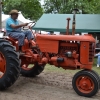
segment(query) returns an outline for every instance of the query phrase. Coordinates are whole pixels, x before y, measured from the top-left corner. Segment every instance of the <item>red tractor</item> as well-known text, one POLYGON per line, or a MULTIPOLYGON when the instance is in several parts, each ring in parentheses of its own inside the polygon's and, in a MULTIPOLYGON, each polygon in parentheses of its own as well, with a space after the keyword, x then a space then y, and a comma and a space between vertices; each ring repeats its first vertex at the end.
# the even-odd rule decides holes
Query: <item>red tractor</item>
MULTIPOLYGON (((100 87, 100 78, 98 74, 94 71, 92 69, 94 55, 95 47, 95 39, 90 35, 83 35, 85 36, 80 35, 78 36, 74 35, 75 31, 75 11, 74 9, 73 22, 72 35, 69 35, 68 33, 69 28, 69 24, 70 18, 68 18, 67 35, 45 35, 37 34, 35 38, 36 46, 33 48, 31 48, 27 39, 25 39, 24 44, 23 48, 22 46, 22 50, 25 54, 24 55, 20 55, 19 58, 21 61, 21 66, 20 64, 21 71, 20 73, 24 76, 29 77, 33 77, 40 74, 43 71, 46 64, 54 65, 59 68, 60 67, 64 68, 65 69, 69 69, 73 70, 78 69, 84 69, 75 74, 72 80, 72 86, 76 93, 82 96, 90 97, 96 94, 98 91, 100 87), (33 67, 29 67, 30 64, 33 64, 33 67)), ((4 42, 4 40, 1 40, 0 43, 0 60, 1 62, 0 71, 5 74, 1 77, 0 78, 0 89, 5 89, 5 86, 8 87, 15 81, 19 74, 19 69, 18 58, 15 52, 13 47, 7 42, 4 42), (3 80, 4 78, 5 80, 5 81, 3 80), (7 72, 8 70, 8 74, 7 72)), ((13 39, 9 37, 5 39, 7 39, 15 48, 16 46, 16 51, 18 51, 18 40, 13 39)))

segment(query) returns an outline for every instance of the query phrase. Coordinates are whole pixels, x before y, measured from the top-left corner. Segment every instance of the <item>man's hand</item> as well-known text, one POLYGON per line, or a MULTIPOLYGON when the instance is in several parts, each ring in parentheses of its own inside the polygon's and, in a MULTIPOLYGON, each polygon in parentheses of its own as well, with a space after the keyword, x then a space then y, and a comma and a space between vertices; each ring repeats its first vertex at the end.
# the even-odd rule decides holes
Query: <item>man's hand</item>
POLYGON ((22 24, 22 26, 27 26, 28 24, 29 23, 26 23, 22 24))

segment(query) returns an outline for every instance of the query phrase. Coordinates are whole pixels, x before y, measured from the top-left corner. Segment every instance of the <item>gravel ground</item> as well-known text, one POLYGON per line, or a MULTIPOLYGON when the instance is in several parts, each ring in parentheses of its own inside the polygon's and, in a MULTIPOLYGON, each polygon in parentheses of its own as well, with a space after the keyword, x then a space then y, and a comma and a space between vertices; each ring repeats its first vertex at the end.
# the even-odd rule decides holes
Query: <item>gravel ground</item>
POLYGON ((71 85, 73 75, 61 73, 47 72, 42 72, 40 75, 34 78, 27 78, 20 76, 18 80, 17 80, 15 84, 8 89, 4 91, 1 91, 0 94, 0 100, 81 100, 79 99, 84 100, 100 100, 100 90, 94 97, 90 98, 82 97, 76 94, 72 87, 72 83, 71 85))

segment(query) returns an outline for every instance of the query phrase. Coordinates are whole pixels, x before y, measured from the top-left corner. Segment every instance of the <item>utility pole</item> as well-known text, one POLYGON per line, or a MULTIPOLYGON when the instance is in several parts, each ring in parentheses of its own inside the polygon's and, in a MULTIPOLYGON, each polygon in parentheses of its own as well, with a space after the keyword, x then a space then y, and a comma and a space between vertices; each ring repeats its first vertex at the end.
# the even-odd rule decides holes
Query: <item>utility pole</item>
POLYGON ((2 29, 2 0, 0 0, 0 29, 2 29))

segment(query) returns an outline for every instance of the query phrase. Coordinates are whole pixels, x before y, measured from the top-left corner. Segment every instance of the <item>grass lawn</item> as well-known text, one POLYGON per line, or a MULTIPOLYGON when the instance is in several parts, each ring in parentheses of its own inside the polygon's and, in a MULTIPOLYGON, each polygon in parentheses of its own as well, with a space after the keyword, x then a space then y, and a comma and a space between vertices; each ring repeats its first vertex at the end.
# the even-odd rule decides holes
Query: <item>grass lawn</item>
MULTIPOLYGON (((44 71, 49 72, 54 72, 63 73, 67 73, 74 74, 80 70, 66 70, 62 68, 58 68, 52 65, 49 65, 47 64, 44 71)), ((91 69, 95 70, 99 75, 100 73, 100 68, 97 68, 96 66, 97 58, 95 58, 94 61, 93 68, 91 69)))

